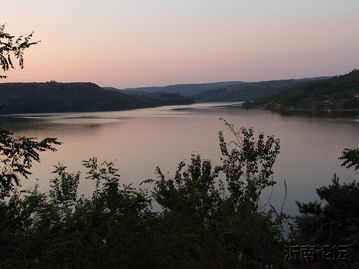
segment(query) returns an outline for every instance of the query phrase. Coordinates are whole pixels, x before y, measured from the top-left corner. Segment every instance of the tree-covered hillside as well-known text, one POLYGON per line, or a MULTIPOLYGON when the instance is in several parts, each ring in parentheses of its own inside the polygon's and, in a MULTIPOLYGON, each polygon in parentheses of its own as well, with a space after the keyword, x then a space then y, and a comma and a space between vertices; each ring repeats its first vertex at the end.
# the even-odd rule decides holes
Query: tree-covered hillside
POLYGON ((66 83, 49 82, 45 83, 0 83, 0 103, 2 106, 2 113, 33 113, 56 112, 73 112, 96 111, 107 111, 166 105, 181 104, 187 104, 192 102, 191 98, 181 96, 177 94, 161 93, 141 95, 129 95, 113 91, 107 91, 95 84, 91 83, 66 83))
POLYGON ((280 110, 296 109, 305 110, 355 110, 359 109, 359 70, 355 70, 345 75, 339 76, 317 81, 309 81, 300 83, 294 88, 289 88, 281 92, 252 104, 255 106, 262 106, 266 108, 280 110))
POLYGON ((105 89, 110 90, 119 90, 123 93, 134 94, 143 94, 156 92, 177 93, 186 96, 193 96, 199 93, 210 90, 223 88, 231 85, 235 85, 243 83, 239 81, 229 81, 227 82, 216 82, 212 83, 192 84, 180 84, 164 86, 150 87, 131 88, 125 89, 118 89, 111 87, 105 87, 105 89))
POLYGON ((288 80, 267 81, 248 83, 244 83, 227 86, 223 88, 212 90, 207 91, 200 93, 196 96, 196 102, 206 102, 245 101, 252 101, 257 100, 262 98, 279 92, 285 89, 292 88, 296 86, 299 82, 307 81, 307 79, 297 80, 292 79, 288 80))

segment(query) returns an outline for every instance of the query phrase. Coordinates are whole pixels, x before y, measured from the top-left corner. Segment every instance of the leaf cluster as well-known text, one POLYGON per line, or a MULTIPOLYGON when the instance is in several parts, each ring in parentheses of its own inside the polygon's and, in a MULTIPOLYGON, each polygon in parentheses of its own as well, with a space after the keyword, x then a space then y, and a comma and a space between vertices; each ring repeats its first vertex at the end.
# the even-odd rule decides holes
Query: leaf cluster
POLYGON ((10 132, 1 128, 0 129, 0 185, 1 197, 7 196, 13 190, 20 185, 20 177, 28 178, 31 173, 30 169, 31 169, 33 162, 40 162, 40 153, 48 150, 52 151, 56 151, 55 145, 60 145, 56 138, 46 138, 40 141, 33 137, 16 137, 10 132))
MULTIPOLYGON (((18 61, 20 68, 24 68, 24 51, 31 46, 39 43, 41 41, 31 41, 32 37, 33 37, 33 33, 26 36, 22 36, 16 37, 10 34, 5 31, 5 25, 0 25, 0 65, 4 73, 10 69, 15 69, 13 62, 12 57, 15 57, 18 61)), ((8 76, 0 75, 0 79, 6 78, 8 76)))

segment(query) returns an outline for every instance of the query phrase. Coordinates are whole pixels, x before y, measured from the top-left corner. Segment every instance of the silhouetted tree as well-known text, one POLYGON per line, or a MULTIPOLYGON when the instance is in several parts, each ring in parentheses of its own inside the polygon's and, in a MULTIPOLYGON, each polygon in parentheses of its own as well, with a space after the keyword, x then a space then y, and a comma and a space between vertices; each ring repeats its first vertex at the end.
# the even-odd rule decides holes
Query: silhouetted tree
MULTIPOLYGON (((20 185, 20 176, 26 177, 31 174, 30 170, 33 161, 40 162, 39 153, 40 152, 48 150, 55 151, 54 145, 59 145, 60 143, 54 138, 46 138, 40 141, 35 138, 23 137, 16 137, 10 132, 0 127, 0 198, 6 197, 16 187, 20 185)), ((21 68, 24 66, 24 50, 28 48, 32 45, 36 44, 40 41, 31 42, 32 34, 24 37, 22 36, 16 38, 10 34, 5 32, 5 27, 3 24, 0 28, 0 65, 3 71, 8 71, 10 68, 14 68, 12 57, 13 56, 17 59, 21 68)), ((6 78, 6 76, 0 74, 0 78, 6 78)))
MULTIPOLYGON (((22 36, 16 37, 10 34, 5 31, 5 25, 0 25, 0 65, 4 73, 10 69, 15 69, 13 62, 12 57, 15 57, 18 61, 20 68, 24 68, 24 51, 31 46, 41 42, 39 41, 32 42, 31 40, 33 33, 26 36, 22 36)), ((0 75, 0 79, 8 77, 4 75, 0 75)))
POLYGON ((219 142, 222 156, 220 165, 213 167, 210 160, 204 160, 198 155, 193 155, 188 165, 184 162, 180 163, 174 177, 167 179, 161 170, 157 167, 158 180, 149 180, 145 182, 155 182, 153 197, 163 207, 162 217, 172 223, 168 239, 163 242, 166 250, 175 253, 178 247, 177 242, 181 242, 185 255, 175 257, 182 267, 197 267, 200 263, 203 267, 238 268, 263 268, 269 264, 276 264, 281 258, 281 248, 283 240, 281 231, 285 215, 272 209, 267 210, 259 207, 260 195, 264 189, 274 185, 272 169, 280 149, 279 140, 270 135, 266 137, 262 134, 256 136, 252 128, 241 128, 237 131, 232 124, 225 121, 226 126, 234 137, 234 139, 226 143, 223 132, 219 132, 219 142), (171 234, 175 239, 171 242, 171 234))
POLYGON ((354 167, 354 170, 358 172, 359 172, 359 148, 354 149, 350 149, 346 148, 343 152, 341 157, 338 158, 342 160, 343 160, 342 166, 344 166, 347 168, 354 167))
MULTIPOLYGON (((326 268, 354 268, 358 268, 359 262, 359 182, 355 182, 340 184, 338 177, 334 174, 331 185, 321 187, 316 190, 319 197, 322 202, 317 201, 306 203, 297 203, 301 215, 295 218, 297 227, 294 233, 296 243, 308 245, 314 244, 331 245, 347 245, 350 251, 347 254, 349 258, 346 262, 340 264, 336 267, 336 264, 325 264, 326 268)), ((342 155, 339 159, 344 160, 342 165, 348 168, 353 167, 357 171, 359 166, 358 149, 345 149, 342 155)))

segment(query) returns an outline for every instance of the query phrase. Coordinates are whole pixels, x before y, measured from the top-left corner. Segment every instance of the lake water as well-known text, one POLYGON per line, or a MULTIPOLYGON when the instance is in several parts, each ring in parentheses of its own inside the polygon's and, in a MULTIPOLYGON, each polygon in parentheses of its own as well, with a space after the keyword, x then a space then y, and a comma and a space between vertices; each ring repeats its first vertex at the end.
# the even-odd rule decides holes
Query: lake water
MULTIPOLYGON (((71 172, 81 170, 81 161, 96 156, 101 160, 114 161, 120 170, 123 183, 133 183, 135 187, 143 180, 155 177, 155 169, 157 165, 166 173, 173 174, 180 160, 189 160, 192 153, 199 153, 205 158, 219 162, 218 130, 225 130, 225 126, 219 118, 223 118, 237 127, 254 127, 255 131, 280 138, 281 150, 275 168, 275 178, 278 182, 273 189, 266 192, 263 199, 270 196, 272 205, 280 208, 284 195, 284 180, 287 184, 287 199, 284 207, 285 213, 296 214, 295 200, 306 201, 317 199, 315 188, 329 184, 334 172, 338 175, 342 182, 349 182, 359 177, 352 171, 341 167, 338 158, 344 148, 359 147, 359 114, 347 116, 335 116, 330 114, 322 116, 285 115, 259 110, 245 110, 231 103, 212 103, 183 106, 173 106, 113 112, 18 115, 0 118, 0 124, 19 135, 34 136, 39 138, 56 137, 63 143, 55 153, 42 153, 41 164, 34 165, 32 179, 39 179, 40 190, 47 191, 53 165, 59 162, 65 164, 71 172)), ((91 194, 94 185, 86 180, 82 180, 79 191, 83 194, 91 194)), ((35 180, 23 181, 24 186, 34 185, 35 180)), ((230 135, 226 133, 229 140, 230 135)))

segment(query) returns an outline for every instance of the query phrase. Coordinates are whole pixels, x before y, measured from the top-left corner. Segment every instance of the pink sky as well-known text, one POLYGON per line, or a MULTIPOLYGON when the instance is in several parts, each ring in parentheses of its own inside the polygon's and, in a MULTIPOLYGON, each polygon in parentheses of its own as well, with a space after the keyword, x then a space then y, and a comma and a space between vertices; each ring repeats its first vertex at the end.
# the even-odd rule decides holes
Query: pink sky
POLYGON ((237 80, 250 81, 343 74, 359 67, 359 15, 359 1, 349 0, 317 1, 301 0, 286 1, 282 0, 252 1, 240 0, 199 0, 195 1, 183 0, 141 0, 137 1, 125 0, 71 0, 56 1, 40 0, 29 1, 21 0, 13 0, 2 3, 2 15, 0 24, 6 23, 8 31, 16 35, 29 33, 35 30, 35 39, 42 40, 40 44, 29 49, 25 55, 25 69, 8 72, 9 79, 2 82, 25 81, 91 81, 103 86, 128 87, 237 80))

